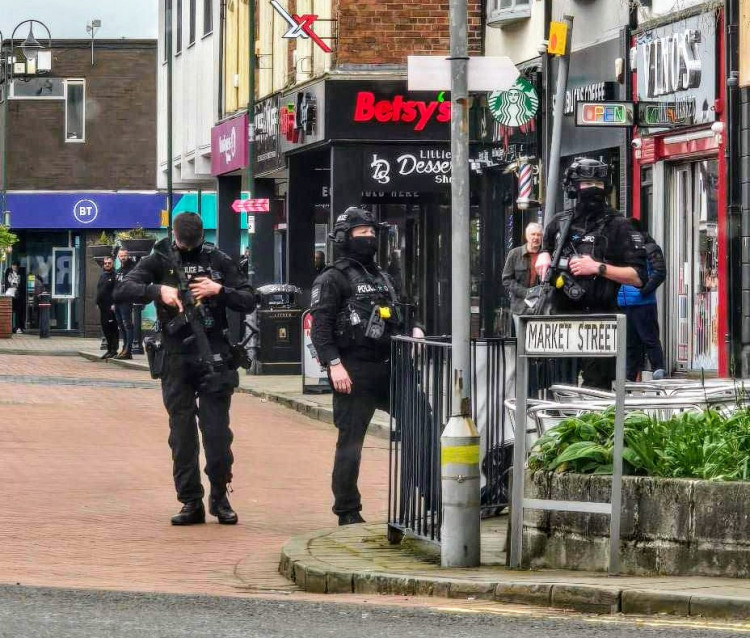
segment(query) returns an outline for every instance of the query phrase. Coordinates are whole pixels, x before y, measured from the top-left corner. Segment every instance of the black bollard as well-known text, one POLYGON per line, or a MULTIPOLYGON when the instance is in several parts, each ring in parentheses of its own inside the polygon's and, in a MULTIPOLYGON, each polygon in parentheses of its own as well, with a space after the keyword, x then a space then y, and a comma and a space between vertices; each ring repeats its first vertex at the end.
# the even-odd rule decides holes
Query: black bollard
POLYGON ((47 292, 41 292, 38 297, 39 321, 39 335, 40 339, 46 338, 50 338, 50 320, 51 298, 50 294, 47 292))

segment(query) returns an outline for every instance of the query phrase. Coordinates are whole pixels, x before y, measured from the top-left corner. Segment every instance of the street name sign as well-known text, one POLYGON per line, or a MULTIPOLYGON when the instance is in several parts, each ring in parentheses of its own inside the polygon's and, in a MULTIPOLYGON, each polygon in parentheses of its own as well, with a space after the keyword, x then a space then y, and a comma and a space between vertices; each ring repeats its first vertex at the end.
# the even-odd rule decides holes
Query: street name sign
MULTIPOLYGON (((515 410, 516 432, 526 433, 530 421, 529 406, 529 358, 591 357, 614 358, 616 371, 614 404, 615 414, 611 497, 608 501, 570 501, 526 498, 524 489, 527 448, 526 435, 514 436, 512 488, 510 531, 510 567, 517 570, 521 567, 523 552, 523 526, 524 510, 561 511, 602 514, 610 517, 609 575, 618 575, 620 566, 619 545, 621 523, 624 432, 627 331, 626 316, 619 314, 604 315, 581 315, 519 316, 517 326, 516 393, 515 410)), ((591 401, 586 405, 569 403, 564 406, 551 405, 549 410, 560 410, 564 414, 579 414, 583 411, 602 411, 606 405, 591 401)))
POLYGON ((556 320, 552 318, 545 319, 529 319, 526 326, 525 343, 525 351, 528 356, 551 355, 588 356, 616 356, 618 343, 617 319, 599 319, 590 321, 582 320, 556 320))
POLYGON ((246 212, 250 213, 269 212, 270 208, 270 204, 269 199, 246 199, 244 200, 235 200, 232 205, 232 209, 237 213, 246 212))

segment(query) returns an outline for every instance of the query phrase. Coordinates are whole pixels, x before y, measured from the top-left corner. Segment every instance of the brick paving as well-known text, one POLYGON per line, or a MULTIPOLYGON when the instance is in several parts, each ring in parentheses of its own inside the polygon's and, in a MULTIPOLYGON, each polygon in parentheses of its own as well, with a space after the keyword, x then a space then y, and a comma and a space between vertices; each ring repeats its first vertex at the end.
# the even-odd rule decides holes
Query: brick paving
MULTIPOLYGON (((290 583, 277 573, 280 548, 289 537, 334 524, 329 486, 335 431, 331 426, 246 394, 234 395, 231 423, 235 434, 235 492, 230 497, 241 518, 237 527, 218 526, 212 516, 206 525, 180 529, 169 526, 169 518, 178 508, 172 484, 167 422, 158 388, 92 387, 96 379, 149 382, 148 373, 66 357, 0 355, 0 375, 46 376, 47 384, 0 383, 0 479, 6 492, 0 518, 0 582, 29 585, 213 594, 290 590, 290 583), (56 378, 81 380, 85 386, 55 384, 56 378)), ((372 521, 385 521, 387 485, 387 441, 369 437, 363 457, 362 486, 365 516, 372 521)))

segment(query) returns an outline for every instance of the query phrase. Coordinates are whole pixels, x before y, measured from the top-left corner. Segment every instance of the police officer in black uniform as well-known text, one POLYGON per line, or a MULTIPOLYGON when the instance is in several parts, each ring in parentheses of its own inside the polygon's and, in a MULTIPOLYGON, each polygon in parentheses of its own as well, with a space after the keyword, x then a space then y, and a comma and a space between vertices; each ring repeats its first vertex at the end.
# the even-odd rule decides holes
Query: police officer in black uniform
POLYGON ((230 397, 239 383, 238 373, 230 363, 230 346, 227 336, 226 308, 245 313, 251 312, 256 304, 254 291, 231 258, 204 240, 201 218, 196 213, 181 213, 174 221, 174 244, 179 256, 179 263, 175 263, 169 238, 156 243, 153 253, 140 261, 114 293, 116 302, 146 300, 156 302, 165 357, 161 373, 163 402, 169 414, 170 433, 169 442, 172 451, 174 480, 178 498, 184 505, 171 522, 174 526, 205 523, 204 495, 198 464, 199 452, 198 425, 201 431, 206 459, 205 471, 210 481, 209 511, 222 524, 236 524, 238 519, 226 496, 227 488, 232 479, 233 456, 231 450, 233 435, 229 426, 230 397), (211 372, 201 363, 191 329, 178 315, 183 309, 175 267, 184 269, 193 297, 205 308, 203 322, 212 353, 225 362, 211 372))
MULTIPOLYGON (((564 175, 563 186, 569 198, 576 200, 570 229, 566 237, 560 237, 563 212, 555 216, 545 230, 542 249, 536 263, 537 274, 542 278, 551 264, 551 255, 559 241, 564 241, 561 262, 562 271, 556 282, 552 305, 554 314, 617 313, 617 294, 621 284, 629 284, 640 288, 647 279, 645 250, 642 237, 627 219, 607 205, 607 196, 611 188, 608 166, 603 162, 586 158, 576 158, 564 175)), ((615 362, 612 358, 584 359, 582 367, 584 385, 610 390, 615 376, 615 362)))
POLYGON ((377 248, 377 233, 381 226, 371 212, 352 207, 338 217, 330 237, 338 248, 339 258, 314 280, 311 296, 313 323, 311 337, 321 363, 326 366, 333 390, 334 420, 338 433, 332 480, 334 499, 333 512, 338 515, 340 525, 365 522, 360 514, 361 498, 357 487, 363 442, 370 421, 376 409, 389 411, 390 375, 390 339, 403 328, 395 290, 391 280, 374 261, 377 248))

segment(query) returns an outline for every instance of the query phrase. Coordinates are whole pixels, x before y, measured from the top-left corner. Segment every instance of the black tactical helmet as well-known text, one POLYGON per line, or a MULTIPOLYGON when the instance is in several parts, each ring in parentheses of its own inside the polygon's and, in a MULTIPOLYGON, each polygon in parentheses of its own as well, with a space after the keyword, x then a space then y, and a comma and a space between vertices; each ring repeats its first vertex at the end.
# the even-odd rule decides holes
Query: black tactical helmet
POLYGON ((386 225, 378 223, 375 216, 372 212, 356 207, 348 207, 343 214, 338 216, 334 225, 332 233, 329 234, 329 238, 339 245, 345 243, 351 229, 361 226, 372 226, 377 232, 386 225))
POLYGON ((603 162, 593 159, 582 157, 577 157, 573 162, 565 171, 563 181, 563 186, 569 199, 575 199, 578 195, 578 184, 583 181, 602 181, 605 186, 605 191, 609 192, 611 185, 609 177, 609 166, 603 162))

